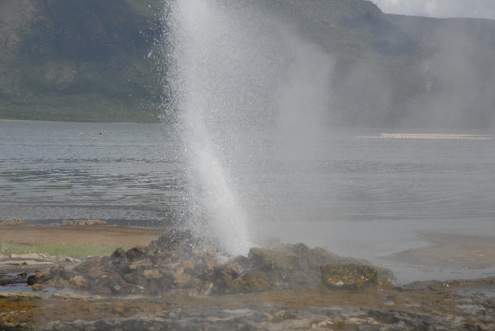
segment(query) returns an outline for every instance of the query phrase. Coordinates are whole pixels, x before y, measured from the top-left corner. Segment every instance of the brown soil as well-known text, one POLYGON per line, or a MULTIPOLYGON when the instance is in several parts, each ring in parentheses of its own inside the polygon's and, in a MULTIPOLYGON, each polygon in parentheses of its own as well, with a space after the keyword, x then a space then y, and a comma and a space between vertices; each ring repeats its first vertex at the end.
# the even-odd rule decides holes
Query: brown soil
POLYGON ((160 231, 156 229, 135 228, 111 226, 40 226, 24 225, 4 226, 0 225, 0 242, 6 242, 18 244, 36 245, 37 244, 73 244, 80 245, 87 244, 131 247, 136 246, 146 246, 152 241, 158 238, 160 231))

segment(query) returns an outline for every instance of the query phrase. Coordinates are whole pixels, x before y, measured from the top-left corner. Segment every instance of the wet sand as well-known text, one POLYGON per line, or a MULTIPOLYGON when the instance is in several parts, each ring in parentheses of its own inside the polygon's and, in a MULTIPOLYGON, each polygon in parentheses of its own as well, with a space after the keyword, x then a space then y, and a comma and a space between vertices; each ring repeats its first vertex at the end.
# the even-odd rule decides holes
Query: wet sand
POLYGON ((495 237, 489 236, 475 236, 452 234, 446 234, 423 233, 419 236, 429 244, 424 247, 407 250, 387 256, 388 259, 410 265, 430 267, 443 267, 451 269, 488 269, 495 268, 495 237))

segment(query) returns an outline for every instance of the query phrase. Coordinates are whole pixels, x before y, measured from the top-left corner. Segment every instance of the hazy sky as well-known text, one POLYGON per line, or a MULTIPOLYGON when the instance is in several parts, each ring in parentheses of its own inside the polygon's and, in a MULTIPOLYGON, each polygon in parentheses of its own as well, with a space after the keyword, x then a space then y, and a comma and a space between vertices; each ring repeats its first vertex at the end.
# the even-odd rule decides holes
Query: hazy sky
POLYGON ((384 11, 390 13, 394 13, 414 15, 441 17, 478 17, 495 19, 495 0, 372 0, 384 11))

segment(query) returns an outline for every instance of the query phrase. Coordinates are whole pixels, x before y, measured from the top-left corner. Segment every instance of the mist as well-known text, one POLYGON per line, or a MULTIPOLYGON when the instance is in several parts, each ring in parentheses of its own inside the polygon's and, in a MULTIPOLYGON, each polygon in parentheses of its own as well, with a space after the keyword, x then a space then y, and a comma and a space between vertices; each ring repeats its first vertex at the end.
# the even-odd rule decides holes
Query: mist
MULTIPOLYGON (((326 121, 330 107, 329 93, 333 63, 331 56, 318 45, 303 38, 298 31, 298 27, 289 25, 270 10, 263 13, 264 5, 241 2, 225 4, 220 0, 209 3, 195 1, 190 4, 177 4, 172 11, 177 20, 171 24, 174 32, 175 69, 168 79, 174 88, 180 116, 180 130, 185 145, 189 167, 191 221, 189 226, 202 234, 209 233, 220 241, 226 250, 234 254, 246 253, 250 246, 249 226, 253 219, 248 197, 239 193, 241 187, 247 187, 250 182, 255 181, 261 165, 266 158, 267 149, 273 148, 278 162, 312 160, 327 128, 326 121), (272 144, 264 144, 268 136, 272 144)), ((292 190, 297 190, 298 183, 294 182, 292 190)), ((255 196, 262 196, 264 191, 258 191, 255 196)), ((272 214, 277 216, 277 211, 273 209, 272 214)))
MULTIPOLYGON (((181 115, 180 126, 188 160, 190 227, 219 239, 230 253, 245 253, 250 246, 263 238, 278 237, 293 241, 311 242, 316 236, 287 228, 283 233, 268 229, 266 223, 311 221, 316 223, 352 219, 366 206, 379 209, 375 196, 361 195, 339 177, 339 169, 348 167, 348 156, 360 157, 355 146, 339 139, 337 134, 364 135, 371 129, 380 132, 392 130, 442 133, 487 130, 492 126, 494 97, 490 91, 495 76, 492 53, 495 47, 478 39, 491 37, 485 32, 492 28, 491 22, 464 20, 444 20, 387 15, 370 3, 354 1, 350 4, 361 10, 336 12, 326 1, 313 0, 304 4, 296 1, 269 1, 225 3, 221 1, 183 5, 181 22, 176 27, 175 70, 169 79, 176 92, 176 106, 181 115), (362 203, 358 210, 342 201, 346 194, 362 203), (336 170, 332 175, 324 175, 323 168, 336 170), (312 169, 316 174, 310 177, 303 169, 312 169)), ((344 254, 350 252, 345 243, 334 240, 331 248, 344 254)), ((380 198, 395 200, 387 189, 380 198)))
MULTIPOLYGON (((491 89, 494 80, 495 54, 495 21, 463 18, 443 19, 386 14, 371 3, 355 1, 349 3, 349 7, 360 8, 350 13, 341 8, 342 12, 332 10, 333 5, 323 1, 313 0, 302 5, 291 1, 272 7, 280 16, 291 20, 291 24, 305 40, 311 42, 324 50, 335 61, 330 74, 331 84, 328 89, 329 100, 326 121, 333 127, 433 130, 475 130, 492 129, 494 120, 493 107, 495 103, 491 89)), ((469 4, 470 8, 487 9, 483 13, 488 14, 493 5, 469 4)), ((404 8, 392 12, 410 14, 404 1, 404 8)), ((439 2, 429 2, 435 8, 446 8, 439 2)), ((461 6, 459 2, 449 2, 451 7, 461 6)), ((392 6, 390 2, 383 5, 384 9, 392 6)), ((401 2, 393 2, 397 7, 401 2)))
POLYGON ((386 12, 398 14, 436 17, 462 17, 485 18, 491 19, 495 17, 495 4, 489 0, 474 0, 470 1, 460 0, 372 0, 386 12))

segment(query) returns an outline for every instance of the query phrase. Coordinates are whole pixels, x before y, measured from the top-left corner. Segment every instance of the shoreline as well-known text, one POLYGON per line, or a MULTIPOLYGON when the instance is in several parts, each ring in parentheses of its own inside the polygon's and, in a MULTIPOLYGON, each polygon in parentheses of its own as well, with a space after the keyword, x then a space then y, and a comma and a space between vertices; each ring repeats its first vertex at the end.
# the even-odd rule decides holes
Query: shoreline
MULTIPOLYGON (((193 330, 207 327, 216 330, 232 330, 236 329, 277 331, 289 330, 416 330, 421 327, 430 330, 492 330, 495 326, 495 277, 482 279, 447 281, 431 281, 415 282, 405 285, 382 284, 375 287, 353 289, 323 288, 275 290, 261 292, 215 295, 195 295, 186 290, 178 290, 157 296, 137 295, 127 295, 117 296, 85 293, 74 289, 57 290, 49 288, 35 290, 12 287, 4 292, 0 286, 0 329, 25 331, 32 330, 109 330, 182 329, 193 330)), ((160 230, 142 229, 101 225, 66 225, 45 227, 25 225, 0 225, 0 234, 18 242, 41 244, 49 239, 58 243, 83 241, 91 236, 96 243, 140 243, 145 245, 159 235, 160 230), (27 233, 44 235, 36 238, 31 236, 30 241, 20 240, 27 233), (63 236, 52 236, 63 232, 63 236)), ((10 260, 18 259, 17 271, 30 268, 49 268, 60 264, 69 269, 80 264, 81 260, 64 258, 52 260, 46 256, 11 256, 10 260), (52 265, 28 265, 26 261, 36 261, 37 257, 52 261, 52 265)))
MULTIPOLYGON (((141 247, 147 245, 158 237, 168 227, 164 225, 158 226, 150 223, 145 225, 131 224, 121 224, 96 220, 74 220, 70 221, 31 222, 17 221, 0 221, 0 256, 5 255, 7 250, 11 248, 15 254, 48 254, 54 251, 56 256, 62 256, 66 251, 68 256, 79 249, 83 252, 72 257, 84 257, 84 252, 92 252, 109 255, 118 248, 128 249, 137 246, 141 247)), ((437 280, 452 280, 459 279, 468 280, 495 276, 495 237, 489 236, 473 235, 449 234, 438 232, 420 232, 417 239, 424 243, 413 248, 406 248, 370 261, 378 265, 392 269, 398 277, 398 283, 405 284, 416 281, 437 280), (450 270, 452 276, 437 277, 435 270, 450 270), (408 273, 417 275, 406 277, 401 281, 401 276, 408 273), (467 276, 459 276, 459 271, 464 272, 467 276)))

